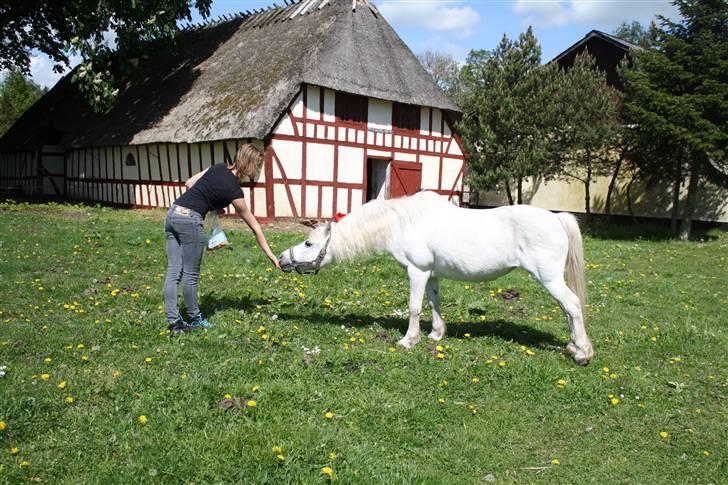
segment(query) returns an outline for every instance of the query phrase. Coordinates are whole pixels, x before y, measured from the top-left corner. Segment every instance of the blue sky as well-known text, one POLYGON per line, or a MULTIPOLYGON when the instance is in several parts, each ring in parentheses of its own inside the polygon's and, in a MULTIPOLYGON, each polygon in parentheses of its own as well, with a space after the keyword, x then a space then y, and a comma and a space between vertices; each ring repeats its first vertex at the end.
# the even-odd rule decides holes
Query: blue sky
MULTIPOLYGON (((471 49, 493 49, 504 34, 514 39, 531 24, 542 47, 542 61, 547 62, 593 29, 611 32, 624 20, 636 20, 646 24, 658 14, 675 18, 678 10, 667 0, 472 0, 467 1, 447 0, 374 0, 375 4, 409 47, 417 54, 429 50, 447 52, 460 61, 464 60, 471 49)), ((269 6, 274 1, 242 0, 212 0, 212 15, 215 16, 269 6)), ((41 55, 33 59, 31 69, 34 80, 40 84, 51 87, 60 76, 52 72, 50 61, 41 55)), ((275 0, 280 5, 284 4, 282 0, 275 0)))

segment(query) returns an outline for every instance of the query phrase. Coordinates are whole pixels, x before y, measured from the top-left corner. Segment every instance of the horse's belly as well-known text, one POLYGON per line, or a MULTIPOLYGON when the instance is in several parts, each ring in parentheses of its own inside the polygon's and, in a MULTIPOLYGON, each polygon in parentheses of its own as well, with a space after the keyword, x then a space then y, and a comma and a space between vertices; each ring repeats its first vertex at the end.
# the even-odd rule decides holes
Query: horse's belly
POLYGON ((482 281, 495 279, 508 273, 518 265, 516 263, 500 257, 492 258, 483 257, 483 255, 469 255, 466 253, 447 255, 440 254, 435 256, 433 267, 434 276, 463 281, 482 281))

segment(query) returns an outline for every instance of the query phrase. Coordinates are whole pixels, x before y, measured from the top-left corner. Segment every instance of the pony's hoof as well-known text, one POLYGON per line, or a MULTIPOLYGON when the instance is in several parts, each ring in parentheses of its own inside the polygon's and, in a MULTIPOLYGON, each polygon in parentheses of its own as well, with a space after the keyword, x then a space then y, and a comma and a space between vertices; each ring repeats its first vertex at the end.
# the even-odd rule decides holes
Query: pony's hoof
POLYGON ((591 344, 586 344, 583 348, 577 347, 575 343, 569 342, 565 349, 568 354, 572 355, 574 360, 577 364, 585 367, 594 356, 594 352, 591 344))
POLYGON ((435 332, 434 330, 428 334, 428 338, 434 341, 439 341, 444 337, 444 333, 439 332, 435 332))
POLYGON ((397 342, 397 345, 402 347, 406 349, 410 349, 412 348, 418 343, 419 339, 411 339, 407 337, 403 338, 397 342))

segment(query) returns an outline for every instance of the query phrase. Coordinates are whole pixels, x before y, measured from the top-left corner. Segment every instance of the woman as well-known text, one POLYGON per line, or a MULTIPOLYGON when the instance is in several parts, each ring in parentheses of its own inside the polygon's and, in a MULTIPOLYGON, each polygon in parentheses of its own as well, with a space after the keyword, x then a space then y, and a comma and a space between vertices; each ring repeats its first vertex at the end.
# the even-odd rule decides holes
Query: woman
POLYGON ((254 233, 259 246, 274 265, 280 269, 278 259, 274 256, 256 219, 244 201, 241 183, 257 176, 261 158, 260 152, 252 144, 245 144, 237 151, 233 164, 229 166, 222 164, 214 165, 191 177, 185 184, 188 190, 177 199, 167 213, 165 224, 167 244, 168 266, 164 290, 165 311, 170 330, 177 333, 198 328, 209 328, 213 326, 200 311, 198 303, 198 282, 200 274, 200 264, 207 242, 203 228, 204 218, 209 211, 221 211, 232 203, 236 211, 254 233), (183 297, 190 322, 185 322, 180 315, 177 304, 178 300, 178 284, 182 280, 183 297))

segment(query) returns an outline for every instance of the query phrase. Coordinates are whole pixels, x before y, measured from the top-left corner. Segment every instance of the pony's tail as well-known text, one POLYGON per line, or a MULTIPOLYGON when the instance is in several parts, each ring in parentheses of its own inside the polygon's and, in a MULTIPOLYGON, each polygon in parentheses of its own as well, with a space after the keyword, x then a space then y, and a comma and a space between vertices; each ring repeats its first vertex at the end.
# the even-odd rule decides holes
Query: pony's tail
POLYGON ((557 216, 567 235, 569 244, 565 267, 566 281, 567 285, 576 295, 580 301, 583 319, 586 321, 585 307, 587 302, 587 295, 585 281, 585 269, 583 247, 583 243, 580 229, 576 219, 571 213, 559 213, 557 216))

